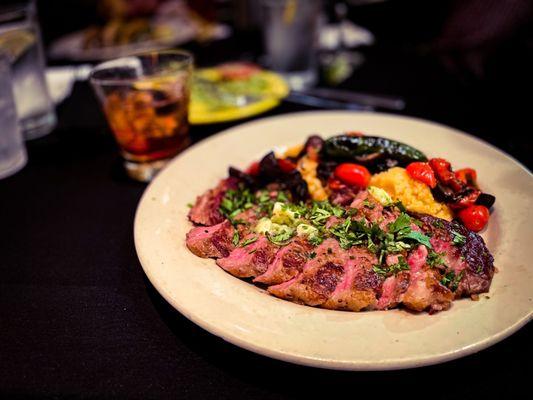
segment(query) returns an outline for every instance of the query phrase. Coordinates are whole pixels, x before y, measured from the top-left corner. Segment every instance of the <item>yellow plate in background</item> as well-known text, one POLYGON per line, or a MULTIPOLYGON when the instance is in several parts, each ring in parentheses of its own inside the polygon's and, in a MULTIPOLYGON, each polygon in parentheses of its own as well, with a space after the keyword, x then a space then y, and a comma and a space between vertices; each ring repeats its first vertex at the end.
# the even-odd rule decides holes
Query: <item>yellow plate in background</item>
MULTIPOLYGON (((273 72, 264 70, 260 70, 253 75, 256 79, 260 79, 265 86, 259 90, 254 91, 252 94, 262 98, 262 99, 244 106, 228 106, 214 105, 209 102, 204 100, 198 93, 193 79, 193 84, 189 114, 189 122, 192 124, 207 124, 231 121, 245 118, 263 113, 273 108, 279 104, 282 99, 288 95, 289 91, 288 85, 281 76, 273 72)), ((215 84, 221 79, 221 75, 217 67, 196 70, 195 77, 212 82, 215 84)), ((239 82, 245 89, 246 79, 239 82)))

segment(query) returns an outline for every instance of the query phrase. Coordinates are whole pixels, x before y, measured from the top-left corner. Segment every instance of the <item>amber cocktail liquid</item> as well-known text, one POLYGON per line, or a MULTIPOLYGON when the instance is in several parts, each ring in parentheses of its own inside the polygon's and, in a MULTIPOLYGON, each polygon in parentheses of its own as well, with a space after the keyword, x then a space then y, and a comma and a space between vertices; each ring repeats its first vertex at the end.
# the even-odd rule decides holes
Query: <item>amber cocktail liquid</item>
POLYGON ((188 123, 189 84, 192 62, 190 55, 183 52, 169 51, 152 53, 124 58, 104 63, 96 67, 91 76, 91 81, 101 102, 108 121, 125 160, 125 166, 129 175, 137 180, 148 181, 165 165, 167 161, 189 145, 188 123))

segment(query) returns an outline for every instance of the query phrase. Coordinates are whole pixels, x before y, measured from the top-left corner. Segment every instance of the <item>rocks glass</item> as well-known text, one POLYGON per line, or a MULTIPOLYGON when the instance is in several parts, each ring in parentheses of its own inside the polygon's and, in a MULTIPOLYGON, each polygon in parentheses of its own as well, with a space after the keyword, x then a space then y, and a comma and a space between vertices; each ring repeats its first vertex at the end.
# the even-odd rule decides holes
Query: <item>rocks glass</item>
POLYGON ((124 166, 129 176, 140 181, 150 181, 161 168, 174 156, 189 145, 188 107, 190 94, 190 83, 193 64, 192 54, 182 51, 170 50, 144 53, 121 58, 105 62, 95 67, 91 73, 90 81, 98 97, 125 162, 124 166))

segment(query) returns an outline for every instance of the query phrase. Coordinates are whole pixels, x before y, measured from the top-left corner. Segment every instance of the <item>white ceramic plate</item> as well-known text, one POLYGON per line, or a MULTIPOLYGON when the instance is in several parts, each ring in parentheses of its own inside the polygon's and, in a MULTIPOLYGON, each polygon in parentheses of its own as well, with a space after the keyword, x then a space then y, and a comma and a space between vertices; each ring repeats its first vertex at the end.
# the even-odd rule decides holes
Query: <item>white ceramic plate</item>
POLYGON ((210 332, 236 345, 267 356, 304 365, 336 369, 361 370, 379 370, 415 367, 443 362, 470 354, 492 345, 516 331, 533 317, 533 269, 530 265, 533 212, 531 206, 533 195, 533 180, 531 174, 517 162, 497 149, 475 138, 448 127, 421 120, 384 114, 341 112, 305 112, 258 120, 235 127, 200 143, 176 158, 151 184, 143 195, 135 219, 135 244, 140 261, 149 279, 165 299, 186 317, 210 332), (185 248, 185 234, 192 227, 187 219, 188 204, 226 175, 228 165, 244 167, 273 148, 301 143, 309 134, 319 133, 325 137, 348 130, 357 130, 398 140, 417 147, 429 155, 446 157, 457 168, 469 166, 477 169, 480 186, 497 197, 494 213, 483 236, 494 256, 499 272, 495 275, 490 293, 475 302, 468 299, 455 302, 450 310, 433 315, 415 314, 400 310, 353 313, 327 310, 298 305, 272 297, 253 285, 229 275, 217 266, 213 260, 197 258, 185 248))

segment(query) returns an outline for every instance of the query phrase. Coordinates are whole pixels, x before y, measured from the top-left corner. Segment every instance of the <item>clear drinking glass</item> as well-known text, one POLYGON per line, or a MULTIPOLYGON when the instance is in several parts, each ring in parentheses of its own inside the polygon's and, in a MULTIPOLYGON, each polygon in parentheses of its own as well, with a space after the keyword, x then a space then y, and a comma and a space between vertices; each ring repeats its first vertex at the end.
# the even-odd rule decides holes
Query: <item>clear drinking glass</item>
POLYGON ((12 90, 12 86, 10 66, 8 59, 0 52, 0 155, 0 179, 12 175, 25 166, 27 159, 26 151, 18 122, 17 115, 12 90))
POLYGON ((0 6, 0 47, 8 56, 12 65, 13 85, 13 90, 18 116, 25 139, 34 139, 48 134, 54 127, 56 123, 56 118, 53 105, 46 85, 45 74, 45 64, 39 26, 37 20, 37 14, 34 0, 21 5, 6 7, 0 6))
POLYGON ((103 109, 125 161, 125 167, 129 176, 139 181, 149 181, 174 156, 189 145, 188 105, 190 94, 190 82, 193 64, 192 54, 182 51, 159 51, 140 54, 109 61, 96 66, 91 73, 90 81, 102 105, 103 109))
POLYGON ((283 75, 293 89, 300 90, 314 85, 317 80, 317 50, 319 18, 322 4, 320 0, 262 0, 263 22, 263 33, 268 66, 283 75))

